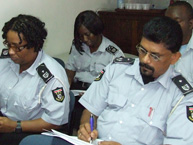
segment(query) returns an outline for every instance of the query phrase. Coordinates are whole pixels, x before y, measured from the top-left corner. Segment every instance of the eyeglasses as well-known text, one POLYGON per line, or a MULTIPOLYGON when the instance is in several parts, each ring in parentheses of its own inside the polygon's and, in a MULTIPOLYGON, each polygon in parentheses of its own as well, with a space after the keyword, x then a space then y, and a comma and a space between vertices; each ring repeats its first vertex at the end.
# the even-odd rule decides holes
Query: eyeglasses
POLYGON ((18 46, 14 45, 11 44, 6 41, 3 42, 3 43, 6 48, 10 49, 11 48, 16 52, 21 52, 26 46, 27 48, 27 44, 22 46, 18 46))
POLYGON ((142 47, 139 43, 136 47, 139 54, 143 56, 147 55, 148 52, 149 54, 151 59, 153 59, 155 61, 160 61, 160 59, 161 61, 160 56, 157 55, 149 52, 143 48, 143 45, 142 47))

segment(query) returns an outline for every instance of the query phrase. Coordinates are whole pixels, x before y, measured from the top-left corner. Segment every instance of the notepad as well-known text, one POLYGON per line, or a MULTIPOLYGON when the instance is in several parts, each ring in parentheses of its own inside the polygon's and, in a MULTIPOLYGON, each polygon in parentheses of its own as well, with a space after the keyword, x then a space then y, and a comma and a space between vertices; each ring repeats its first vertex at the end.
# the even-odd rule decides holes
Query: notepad
MULTIPOLYGON (((90 143, 84 141, 79 139, 75 136, 70 136, 66 134, 59 132, 53 129, 51 131, 43 132, 42 135, 46 135, 51 136, 59 137, 73 144, 78 145, 91 145, 90 143)), ((97 145, 98 145, 98 142, 103 140, 97 139, 93 141, 92 145, 97 145)))

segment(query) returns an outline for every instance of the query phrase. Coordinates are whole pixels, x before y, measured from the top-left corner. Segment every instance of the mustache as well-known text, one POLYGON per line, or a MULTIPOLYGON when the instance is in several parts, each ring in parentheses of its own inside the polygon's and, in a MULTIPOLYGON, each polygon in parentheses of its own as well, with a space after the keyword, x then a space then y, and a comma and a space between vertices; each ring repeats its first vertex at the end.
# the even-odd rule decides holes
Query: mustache
POLYGON ((147 64, 141 62, 138 64, 142 67, 144 67, 150 70, 154 71, 154 68, 150 66, 147 64))

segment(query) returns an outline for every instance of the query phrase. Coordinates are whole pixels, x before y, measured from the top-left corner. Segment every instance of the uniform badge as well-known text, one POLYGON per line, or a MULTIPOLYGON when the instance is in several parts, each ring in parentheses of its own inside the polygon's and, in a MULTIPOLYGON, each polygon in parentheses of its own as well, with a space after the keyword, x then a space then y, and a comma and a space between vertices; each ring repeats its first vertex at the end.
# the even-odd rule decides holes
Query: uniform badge
POLYGON ((115 55, 115 53, 119 50, 113 46, 109 45, 106 49, 106 51, 114 55, 115 55))
POLYGON ((185 96, 190 93, 193 92, 193 88, 192 87, 189 83, 182 75, 179 75, 171 79, 173 80, 173 81, 182 92, 184 96, 185 96))
POLYGON ((135 60, 136 59, 131 58, 127 58, 125 57, 121 56, 116 58, 113 60, 113 63, 117 63, 126 64, 133 64, 135 60))
POLYGON ((187 117, 192 123, 193 121, 193 106, 186 106, 187 113, 187 117))
POLYGON ((95 81, 97 81, 101 80, 102 77, 105 72, 104 68, 95 79, 95 81))
POLYGON ((54 77, 44 63, 43 63, 39 65, 36 69, 39 75, 43 80, 45 83, 46 83, 52 79, 54 77))
POLYGON ((1 58, 9 58, 10 57, 9 52, 9 50, 7 49, 3 49, 1 54, 1 58))
POLYGON ((65 98, 63 88, 62 87, 58 88, 58 86, 56 89, 52 90, 52 93, 55 100, 59 102, 63 102, 64 98, 65 98))

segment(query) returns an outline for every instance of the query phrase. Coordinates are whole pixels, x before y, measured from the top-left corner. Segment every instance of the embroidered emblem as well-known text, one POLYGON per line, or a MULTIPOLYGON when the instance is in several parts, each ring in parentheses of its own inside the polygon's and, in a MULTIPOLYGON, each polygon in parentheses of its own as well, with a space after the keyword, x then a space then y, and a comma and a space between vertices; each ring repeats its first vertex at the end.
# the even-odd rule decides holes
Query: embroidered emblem
POLYGON ((43 63, 39 65, 36 69, 39 75, 43 80, 46 84, 48 82, 54 77, 44 63, 43 63))
POLYGON ((9 50, 7 49, 3 49, 1 54, 1 58, 9 58, 10 57, 9 52, 9 50))
POLYGON ((186 106, 187 113, 187 117, 192 123, 193 121, 193 106, 186 106))
POLYGON ((106 51, 114 55, 115 55, 115 53, 119 50, 113 46, 109 45, 106 49, 106 51))
POLYGON ((133 64, 135 60, 136 59, 130 58, 126 58, 122 56, 118 57, 113 60, 113 63, 117 63, 128 64, 133 64))
POLYGON ((95 81, 97 81, 101 80, 102 77, 105 72, 104 68, 95 79, 95 81))
POLYGON ((55 100, 59 102, 63 102, 64 98, 65 98, 63 88, 61 87, 59 88, 58 86, 56 89, 52 90, 52 93, 55 100))
POLYGON ((193 92, 193 88, 192 87, 189 83, 182 75, 179 75, 173 78, 172 79, 172 80, 182 92, 185 96, 186 95, 192 92, 193 92))

